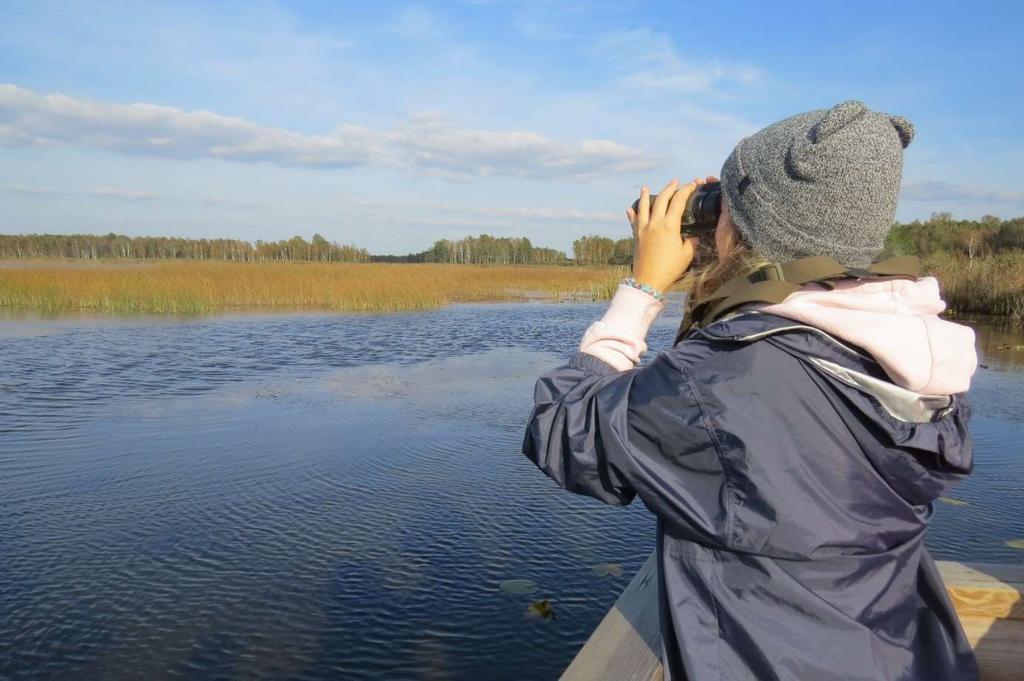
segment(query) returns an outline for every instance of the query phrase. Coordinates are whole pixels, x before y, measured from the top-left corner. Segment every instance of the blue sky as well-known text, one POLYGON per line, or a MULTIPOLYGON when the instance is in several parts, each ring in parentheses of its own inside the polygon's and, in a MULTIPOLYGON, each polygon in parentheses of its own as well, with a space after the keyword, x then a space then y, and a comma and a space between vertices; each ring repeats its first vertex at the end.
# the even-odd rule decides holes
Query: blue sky
POLYGON ((907 154, 898 219, 909 220, 945 210, 964 217, 1024 215, 1024 105, 1021 38, 1024 10, 1019 3, 731 2, 724 3, 479 0, 440 3, 270 2, 85 3, 6 0, 0 25, 0 232, 45 231, 274 239, 315 232, 383 254, 423 250, 435 240, 479 233, 530 237, 536 244, 566 249, 581 234, 627 235, 623 212, 644 182, 657 187, 670 179, 715 174, 739 138, 785 116, 852 98, 913 120, 918 132, 907 154))

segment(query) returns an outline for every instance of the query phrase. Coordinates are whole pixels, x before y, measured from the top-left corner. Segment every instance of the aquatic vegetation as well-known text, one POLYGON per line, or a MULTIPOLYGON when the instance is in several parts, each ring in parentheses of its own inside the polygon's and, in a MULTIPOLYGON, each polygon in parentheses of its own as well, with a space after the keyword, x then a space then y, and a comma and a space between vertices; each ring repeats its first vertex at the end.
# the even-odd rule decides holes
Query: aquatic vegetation
POLYGON ((527 615, 533 617, 539 617, 545 620, 553 619, 557 616, 554 609, 551 605, 549 599, 544 599, 542 600, 534 601, 530 603, 527 609, 527 615))
POLYGON ((949 505, 956 506, 968 506, 970 502, 963 501, 958 499, 946 497, 939 497, 938 501, 949 505))
POLYGON ((1004 316, 1024 321, 1024 253, 1017 251, 982 257, 972 258, 944 253, 935 254, 923 262, 923 271, 937 276, 942 287, 944 296, 951 311, 957 314, 988 314, 1004 316))
MULTIPOLYGON (((455 265, 431 263, 375 263, 261 262, 139 260, 19 259, 0 261, 0 308, 48 313, 92 311, 121 315, 142 314, 197 314, 236 310, 330 310, 364 312, 387 312, 434 309, 455 302, 522 300, 536 298, 604 300, 611 297, 628 268, 620 266, 490 265, 455 265)), ((926 259, 923 270, 939 278, 952 314, 996 314, 1024 320, 1024 258, 1015 252, 972 259, 941 253, 926 259)))
POLYGON ((602 577, 608 576, 619 577, 623 575, 623 568, 620 564, 614 563, 598 563, 591 568, 595 575, 602 577))
POLYGON ((1019 549, 1024 550, 1024 539, 1014 539, 1006 542, 1005 541, 1005 545, 1011 548, 1019 549))
POLYGON ((503 581, 500 585, 500 589, 505 592, 510 594, 519 595, 531 594, 537 591, 539 587, 534 581, 527 579, 511 579, 503 581))
POLYGON ((48 313, 91 311, 120 315, 143 314, 188 314, 248 310, 330 310, 364 312, 390 312, 433 309, 455 302, 522 300, 539 297, 562 299, 608 299, 626 270, 614 267, 533 266, 503 266, 424 264, 273 262, 191 262, 171 261, 126 263, 122 261, 23 260, 0 262, 0 308, 48 313))

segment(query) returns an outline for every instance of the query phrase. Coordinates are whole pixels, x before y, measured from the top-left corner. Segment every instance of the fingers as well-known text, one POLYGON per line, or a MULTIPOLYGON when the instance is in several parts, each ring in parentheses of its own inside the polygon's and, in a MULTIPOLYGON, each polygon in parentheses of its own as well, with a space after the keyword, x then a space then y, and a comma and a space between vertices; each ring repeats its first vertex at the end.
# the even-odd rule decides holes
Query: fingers
POLYGON ((695 181, 680 188, 673 196, 668 210, 667 216, 668 220, 673 226, 678 227, 681 223, 687 202, 690 196, 696 189, 699 183, 696 179, 695 181))
POLYGON ((635 234, 640 230, 644 229, 653 218, 672 217, 672 221, 681 221, 687 199, 697 187, 706 183, 719 181, 716 177, 709 175, 703 179, 696 178, 691 182, 681 187, 678 180, 672 180, 658 193, 653 203, 650 199, 650 192, 647 186, 642 187, 638 204, 637 210, 627 209, 627 216, 635 234))
POLYGON ((683 238, 682 259, 687 269, 692 263, 696 256, 699 240, 697 237, 688 237, 684 239, 683 238))
POLYGON ((648 186, 643 186, 641 189, 637 218, 637 227, 640 228, 645 227, 649 221, 650 217, 650 195, 648 186))
POLYGON ((670 201, 672 197, 675 193, 679 185, 677 180, 671 180, 657 196, 652 207, 651 217, 661 217, 665 215, 670 201))

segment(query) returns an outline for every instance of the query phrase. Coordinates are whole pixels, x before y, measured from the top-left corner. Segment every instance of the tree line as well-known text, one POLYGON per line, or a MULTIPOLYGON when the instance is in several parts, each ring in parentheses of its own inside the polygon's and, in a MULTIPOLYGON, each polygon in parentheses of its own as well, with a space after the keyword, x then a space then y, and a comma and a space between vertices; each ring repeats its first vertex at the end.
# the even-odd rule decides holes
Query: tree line
POLYGON ((969 258, 982 257, 1013 251, 1024 251, 1024 217, 1003 220, 989 214, 978 220, 957 220, 948 212, 935 213, 927 220, 894 225, 886 241, 886 251, 893 255, 911 255, 926 256, 938 253, 949 253, 963 255, 969 258))
POLYGON ((633 239, 613 240, 609 238, 595 235, 583 236, 573 242, 573 257, 571 261, 562 250, 533 246, 528 238, 493 237, 484 233, 475 237, 471 236, 456 240, 438 239, 431 248, 421 252, 398 256, 392 255, 373 255, 370 260, 385 262, 426 262, 468 264, 542 264, 618 265, 629 264, 633 259, 633 239))
MULTIPOLYGON (((925 221, 917 220, 907 223, 895 223, 886 240, 886 252, 891 255, 916 255, 924 257, 939 253, 948 253, 972 258, 989 256, 1005 252, 1024 251, 1024 216, 1005 220, 988 214, 977 220, 957 220, 949 212, 938 212, 925 221)), ((588 265, 627 264, 632 262, 634 242, 628 238, 616 240, 600 236, 584 236, 572 243, 575 263, 588 265)))
MULTIPOLYGON (((529 264, 629 265, 633 256, 633 239, 614 239, 598 235, 581 236, 572 243, 572 260, 561 250, 534 246, 528 238, 498 237, 484 234, 452 240, 440 239, 425 251, 403 255, 372 255, 365 249, 330 241, 317 233, 308 241, 300 236, 278 241, 223 239, 190 239, 174 237, 132 237, 110 233, 106 235, 56 235, 52 234, 0 235, 0 258, 53 257, 96 259, 100 258, 240 261, 403 262, 516 265, 529 264)), ((888 254, 927 256, 938 253, 949 253, 974 258, 1012 251, 1024 251, 1024 216, 1005 220, 989 215, 977 220, 957 220, 949 213, 935 213, 927 220, 895 224, 885 242, 888 254)))
POLYGON ((0 258, 48 258, 53 257, 94 259, 105 258, 128 259, 211 260, 247 262, 264 261, 367 262, 371 257, 366 249, 335 243, 315 233, 309 242, 299 235, 286 240, 272 242, 257 240, 254 244, 245 240, 231 239, 192 239, 173 237, 131 237, 111 233, 106 235, 56 235, 50 234, 0 235, 0 258))
POLYGON ((573 242, 574 259, 578 264, 593 265, 625 265, 632 263, 634 242, 632 238, 626 238, 615 240, 602 236, 590 235, 579 238, 573 242))
POLYGON ((424 251, 400 256, 371 256, 371 260, 381 262, 418 262, 435 263, 516 265, 521 264, 569 264, 569 260, 564 252, 556 249, 534 246, 528 238, 496 237, 484 234, 475 237, 469 236, 455 240, 442 239, 435 242, 432 247, 424 251))

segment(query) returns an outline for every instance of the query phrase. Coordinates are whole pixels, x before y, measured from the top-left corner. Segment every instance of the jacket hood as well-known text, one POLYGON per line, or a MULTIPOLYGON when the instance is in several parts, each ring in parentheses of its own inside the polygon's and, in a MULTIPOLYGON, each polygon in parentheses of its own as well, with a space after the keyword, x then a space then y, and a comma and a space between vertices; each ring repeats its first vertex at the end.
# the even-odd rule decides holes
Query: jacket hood
POLYGON ((857 346, 870 353, 896 385, 914 392, 930 395, 948 395, 966 392, 977 366, 974 331, 968 327, 939 318, 946 305, 941 297, 937 280, 931 276, 915 280, 894 278, 865 280, 849 279, 839 281, 833 291, 814 283, 786 298, 782 303, 761 308, 761 312, 797 320, 857 346))
POLYGON ((762 340, 804 361, 808 370, 806 374, 821 390, 820 394, 842 418, 844 430, 854 437, 864 455, 871 461, 874 472, 886 481, 889 487, 910 504, 919 505, 930 503, 973 469, 972 443, 967 426, 970 415, 969 403, 964 395, 928 396, 899 387, 888 381, 879 361, 848 347, 842 340, 812 324, 799 323, 795 328, 792 319, 768 313, 763 309, 724 318, 696 331, 694 337, 743 344, 762 340))

